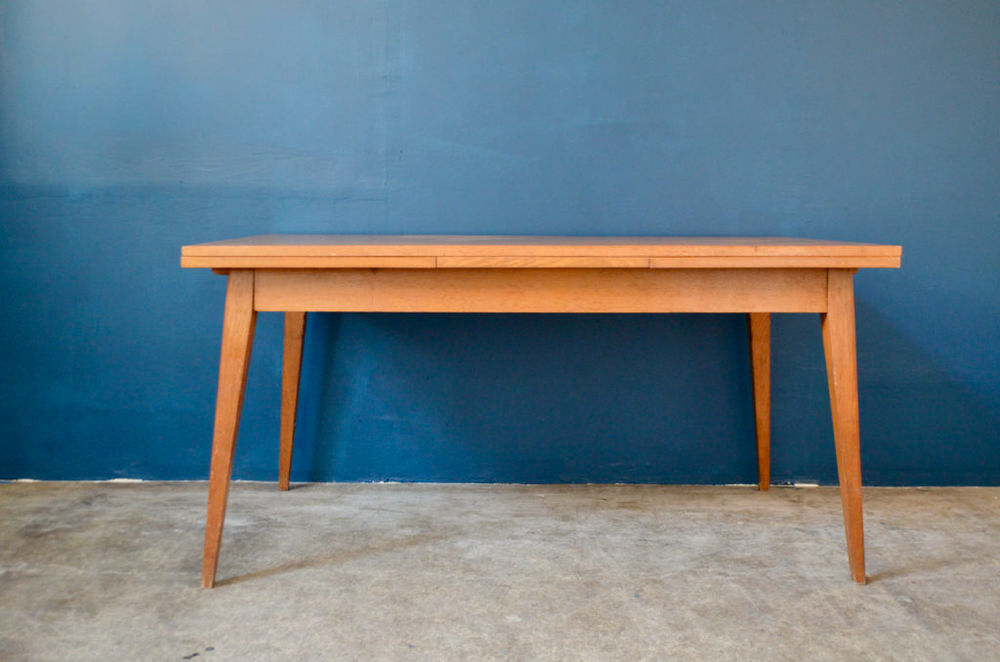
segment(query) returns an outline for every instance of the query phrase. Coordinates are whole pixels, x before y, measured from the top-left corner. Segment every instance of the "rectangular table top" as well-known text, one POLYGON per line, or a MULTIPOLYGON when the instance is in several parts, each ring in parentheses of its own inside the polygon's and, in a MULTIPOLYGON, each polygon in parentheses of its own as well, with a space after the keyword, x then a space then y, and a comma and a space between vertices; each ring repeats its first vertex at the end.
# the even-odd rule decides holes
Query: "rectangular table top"
POLYGON ((181 261, 182 267, 243 268, 696 268, 823 268, 900 267, 901 246, 780 237, 567 236, 490 235, 338 235, 280 234, 263 235, 183 246, 181 261))

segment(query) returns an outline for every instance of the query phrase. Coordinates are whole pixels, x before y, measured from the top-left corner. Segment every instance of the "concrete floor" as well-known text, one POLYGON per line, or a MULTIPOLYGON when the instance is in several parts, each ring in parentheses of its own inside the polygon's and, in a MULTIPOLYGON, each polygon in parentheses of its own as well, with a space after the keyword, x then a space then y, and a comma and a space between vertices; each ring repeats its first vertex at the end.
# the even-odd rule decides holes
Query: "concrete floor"
POLYGON ((305 485, 279 494, 274 485, 239 483, 232 488, 217 589, 198 588, 206 484, 17 483, 0 485, 0 660, 246 660, 265 659, 394 660, 1000 660, 1000 488, 865 489, 869 585, 856 586, 849 579, 836 489, 772 489, 768 494, 741 487, 422 485, 372 484, 305 485))

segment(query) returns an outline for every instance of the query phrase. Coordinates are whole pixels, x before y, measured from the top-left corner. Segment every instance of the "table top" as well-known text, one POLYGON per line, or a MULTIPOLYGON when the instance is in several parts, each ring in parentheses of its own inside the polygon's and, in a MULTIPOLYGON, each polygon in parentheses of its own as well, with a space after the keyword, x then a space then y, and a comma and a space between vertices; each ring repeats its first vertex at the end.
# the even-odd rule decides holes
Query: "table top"
POLYGON ((256 236, 183 246, 181 261, 182 267, 241 268, 557 268, 732 268, 755 267, 786 268, 823 268, 900 267, 901 246, 782 237, 577 236, 481 235, 342 235, 278 234, 256 236))

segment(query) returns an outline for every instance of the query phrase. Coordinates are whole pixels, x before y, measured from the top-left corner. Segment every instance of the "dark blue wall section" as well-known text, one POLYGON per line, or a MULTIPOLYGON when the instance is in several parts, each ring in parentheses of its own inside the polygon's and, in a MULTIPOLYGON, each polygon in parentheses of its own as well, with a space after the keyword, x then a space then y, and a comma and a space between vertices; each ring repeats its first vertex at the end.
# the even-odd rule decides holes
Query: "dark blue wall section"
MULTIPOLYGON (((1000 3, 984 1, 836 2, 478 1, 253 2, 27 0, 0 4, 0 375, 0 478, 206 477, 225 279, 177 266, 181 244, 269 232, 788 235, 904 244, 904 269, 862 272, 857 281, 864 476, 869 484, 1000 484, 1000 3)), ((754 482, 755 466, 745 330, 741 316, 312 315, 307 335, 294 480, 342 480, 754 482)), ((820 335, 815 315, 774 318, 774 479, 833 482, 835 473, 820 335)), ((237 457, 238 478, 275 479, 280 368, 280 316, 261 315, 237 457)))

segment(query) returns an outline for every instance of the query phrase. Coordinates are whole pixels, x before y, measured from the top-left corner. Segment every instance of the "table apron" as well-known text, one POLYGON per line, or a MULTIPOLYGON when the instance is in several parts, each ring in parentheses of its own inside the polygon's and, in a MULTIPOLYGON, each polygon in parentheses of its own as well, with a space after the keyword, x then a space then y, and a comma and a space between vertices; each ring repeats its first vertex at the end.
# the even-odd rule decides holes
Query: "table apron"
POLYGON ((254 269, 254 309, 261 311, 534 313, 629 313, 826 312, 827 306, 828 270, 811 268, 681 269, 575 268, 477 269, 265 269, 254 269))

